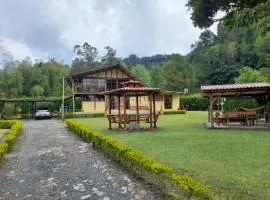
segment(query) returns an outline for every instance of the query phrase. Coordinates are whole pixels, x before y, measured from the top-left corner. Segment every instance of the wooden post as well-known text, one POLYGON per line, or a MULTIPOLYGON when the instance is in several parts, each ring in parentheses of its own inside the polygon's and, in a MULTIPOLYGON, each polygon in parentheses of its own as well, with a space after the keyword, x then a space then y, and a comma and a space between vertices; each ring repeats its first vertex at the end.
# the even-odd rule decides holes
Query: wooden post
MULTIPOLYGON (((74 114, 75 110, 75 93, 74 95, 75 91, 75 87, 74 89, 75 85, 74 87, 74 82, 72 79, 72 111, 74 114)), ((64 109, 64 108, 65 107, 61 108, 64 109)))
POLYGON ((126 108, 126 103, 127 97, 126 99, 126 94, 124 94, 124 131, 127 131, 127 121, 126 108))
POLYGON ((265 123, 270 123, 270 95, 266 95, 265 111, 265 123))
POLYGON ((121 127, 122 122, 121 113, 121 98, 119 94, 118 96, 118 125, 120 129, 121 127))
POLYGON ((208 122, 209 124, 211 119, 210 118, 210 97, 208 97, 208 122))
POLYGON ((109 126, 108 130, 112 130, 111 120, 111 116, 110 113, 111 115, 111 95, 108 96, 108 101, 109 115, 110 115, 108 118, 109 120, 109 126))
POLYGON ((210 118, 209 116, 210 120, 211 128, 215 127, 214 126, 213 119, 213 99, 212 95, 210 95, 209 102, 209 110, 210 118))
POLYGON ((149 97, 149 101, 150 115, 150 119, 149 117, 150 123, 150 130, 153 130, 153 126, 152 121, 153 123, 152 118, 152 114, 153 116, 152 109, 152 94, 150 94, 149 97))
POLYGON ((138 96, 136 93, 136 117, 137 123, 140 123, 139 116, 139 105, 138 96))
POLYGON ((153 94, 153 106, 154 120, 154 128, 157 128, 156 123, 156 111, 155 98, 155 94, 153 94))

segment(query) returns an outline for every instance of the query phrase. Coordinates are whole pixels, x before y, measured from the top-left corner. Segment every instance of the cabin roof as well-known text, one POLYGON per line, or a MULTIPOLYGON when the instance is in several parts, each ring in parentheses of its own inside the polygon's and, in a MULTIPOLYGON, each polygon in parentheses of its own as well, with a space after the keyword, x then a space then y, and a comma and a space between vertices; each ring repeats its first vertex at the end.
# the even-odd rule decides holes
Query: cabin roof
POLYGON ((270 84, 268 83, 246 83, 244 84, 235 84, 215 85, 209 85, 201 86, 201 90, 203 94, 203 96, 206 96, 211 95, 223 97, 228 96, 226 97, 239 96, 250 96, 259 95, 270 94, 270 84))
POLYGON ((116 65, 105 66, 101 68, 94 69, 76 73, 72 73, 68 76, 66 76, 66 79, 69 84, 71 84, 71 79, 77 77, 82 77, 82 76, 96 73, 108 70, 114 69, 118 69, 125 73, 130 77, 142 83, 144 84, 142 85, 148 86, 147 84, 138 77, 133 74, 132 73, 130 70, 120 64, 114 64, 116 65))

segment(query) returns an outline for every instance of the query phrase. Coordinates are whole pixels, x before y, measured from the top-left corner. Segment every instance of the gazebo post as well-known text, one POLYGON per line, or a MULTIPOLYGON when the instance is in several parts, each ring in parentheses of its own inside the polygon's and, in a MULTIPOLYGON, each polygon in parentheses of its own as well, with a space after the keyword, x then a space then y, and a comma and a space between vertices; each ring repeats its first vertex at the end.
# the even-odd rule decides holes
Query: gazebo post
POLYGON ((210 97, 208 95, 208 122, 209 124, 211 119, 210 118, 210 97))
POLYGON ((149 117, 150 123, 150 130, 153 130, 152 117, 152 113, 153 115, 152 110, 152 94, 149 94, 149 101, 150 115, 150 119, 149 117))
POLYGON ((155 94, 153 94, 153 106, 154 120, 154 128, 157 128, 156 123, 156 112, 155 99, 155 94))
POLYGON ((127 131, 126 124, 127 126, 127 121, 126 108, 126 103, 127 97, 126 99, 126 94, 124 94, 124 131, 126 132, 127 131))
MULTIPOLYGON (((108 98, 108 104, 109 112, 109 116, 111 113, 111 95, 109 95, 108 98)), ((111 115, 109 118, 109 126, 108 130, 112 130, 111 119, 111 115)))
POLYGON ((121 98, 119 93, 118 98, 118 127, 121 128, 122 119, 121 118, 121 98))
POLYGON ((138 94, 136 94, 136 119, 138 124, 140 120, 139 119, 139 107, 138 94))

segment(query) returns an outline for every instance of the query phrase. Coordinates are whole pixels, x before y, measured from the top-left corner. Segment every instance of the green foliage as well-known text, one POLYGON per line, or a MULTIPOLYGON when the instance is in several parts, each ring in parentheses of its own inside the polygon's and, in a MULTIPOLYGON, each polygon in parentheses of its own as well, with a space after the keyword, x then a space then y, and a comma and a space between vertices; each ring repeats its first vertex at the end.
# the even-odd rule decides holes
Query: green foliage
POLYGON ((144 65, 137 65, 133 67, 132 68, 132 73, 143 81, 147 84, 149 85, 151 80, 150 74, 148 70, 146 69, 144 65))
POLYGON ((167 82, 164 76, 164 72, 162 67, 157 65, 154 65, 152 68, 151 73, 150 71, 151 82, 151 86, 154 87, 162 88, 166 88, 167 84, 167 82))
MULTIPOLYGON (((80 114, 76 113, 77 114, 69 113, 65 113, 64 116, 65 119, 78 118, 85 118, 100 117, 104 117, 104 113, 78 113, 80 114)), ((60 118, 61 118, 61 113, 57 113, 57 117, 60 118)))
POLYGON ((10 129, 6 135, 5 135, 0 143, 0 159, 9 151, 7 150, 11 150, 12 146, 15 142, 18 135, 22 130, 22 122, 17 120, 5 121, 7 120, 0 120, 0 128, 10 129))
POLYGON ((172 179, 176 185, 177 185, 183 190, 187 191, 190 195, 191 196, 193 195, 198 196, 203 199, 210 199, 208 198, 212 196, 211 192, 212 193, 210 186, 205 184, 205 183, 197 181, 197 180, 190 176, 186 175, 181 175, 173 174, 172 177, 172 179))
POLYGON ((200 111, 207 110, 208 108, 208 101, 207 99, 202 97, 201 94, 196 94, 192 95, 186 96, 181 96, 180 101, 180 105, 184 107, 186 108, 184 109, 195 111, 200 111))
POLYGON ((14 104, 10 103, 6 103, 4 108, 3 111, 3 115, 8 118, 12 116, 14 113, 14 104))
POLYGON ((265 77, 263 77, 261 73, 260 72, 260 71, 252 69, 251 67, 242 67, 244 68, 240 69, 240 75, 238 77, 234 79, 236 83, 250 83, 263 82, 265 81, 265 77))
POLYGON ((164 115, 177 114, 186 114, 186 110, 179 110, 175 111, 164 111, 163 115, 164 113, 164 115))
POLYGON ((198 181, 192 177, 188 175, 182 175, 175 172, 170 166, 161 163, 153 159, 148 157, 142 152, 124 144, 123 144, 109 136, 106 136, 99 132, 94 131, 83 125, 76 120, 68 119, 66 122, 67 126, 77 134, 87 141, 91 141, 95 147, 99 148, 115 160, 119 162, 138 176, 155 185, 164 190, 163 192, 167 194, 173 193, 173 195, 169 195, 175 199, 178 199, 184 197, 190 197, 198 199, 213 199, 213 194, 210 187, 203 183, 198 181))
MULTIPOLYGON (((21 61, 9 61, 5 64, 3 69, 0 69, 0 90, 5 96, 7 98, 29 97, 34 96, 34 97, 43 96, 49 97, 50 96, 62 96, 62 77, 68 75, 70 71, 69 66, 56 62, 44 62, 46 63, 39 62, 32 64, 31 60, 25 59, 21 61)), ((66 84, 66 95, 70 94, 70 89, 66 84)))
POLYGON ((248 99, 242 98, 244 99, 230 99, 224 102, 224 110, 234 110, 236 108, 242 108, 240 107, 252 109, 257 108, 261 106, 261 103, 260 105, 257 99, 248 99))
POLYGON ((237 1, 231 0, 225 0, 221 1, 217 0, 188 0, 187 6, 192 9, 191 18, 194 25, 203 28, 208 28, 216 21, 215 17, 218 11, 222 11, 226 13, 223 19, 226 25, 230 27, 237 26, 253 27, 260 31, 264 33, 270 30, 269 19, 270 0, 248 0, 250 1, 242 0, 237 1))
POLYGON ((186 59, 178 54, 174 54, 176 55, 173 55, 172 59, 167 62, 164 67, 164 74, 167 81, 168 87, 168 89, 177 91, 182 90, 185 88, 193 88, 194 82, 194 78, 195 78, 192 66, 189 63, 186 59))

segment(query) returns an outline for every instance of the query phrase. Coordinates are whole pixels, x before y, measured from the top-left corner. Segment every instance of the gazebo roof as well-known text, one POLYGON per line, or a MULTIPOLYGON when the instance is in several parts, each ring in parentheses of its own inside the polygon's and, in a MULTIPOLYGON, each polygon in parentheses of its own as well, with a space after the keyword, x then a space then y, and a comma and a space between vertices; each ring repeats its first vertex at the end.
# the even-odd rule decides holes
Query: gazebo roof
POLYGON ((209 85, 201 86, 201 90, 203 94, 203 96, 207 96, 210 95, 223 97, 242 96, 248 96, 261 95, 270 94, 270 84, 266 83, 248 83, 246 84, 235 84, 215 85, 209 85))
POLYGON ((143 87, 123 87, 121 88, 120 88, 104 92, 102 94, 106 95, 115 94, 113 95, 126 94, 128 96, 140 95, 138 96, 146 95, 152 93, 160 93, 160 88, 143 87))

